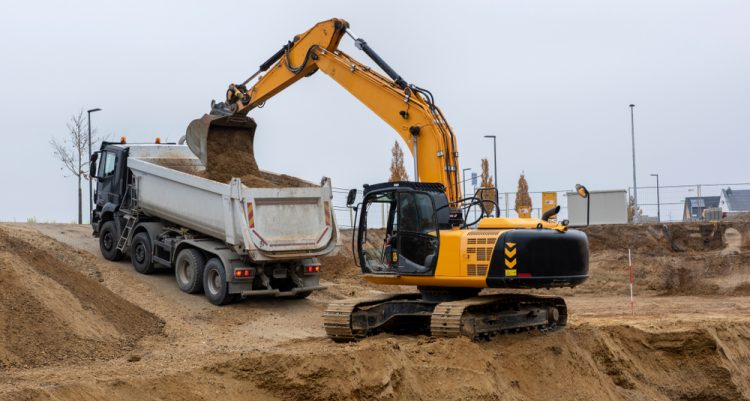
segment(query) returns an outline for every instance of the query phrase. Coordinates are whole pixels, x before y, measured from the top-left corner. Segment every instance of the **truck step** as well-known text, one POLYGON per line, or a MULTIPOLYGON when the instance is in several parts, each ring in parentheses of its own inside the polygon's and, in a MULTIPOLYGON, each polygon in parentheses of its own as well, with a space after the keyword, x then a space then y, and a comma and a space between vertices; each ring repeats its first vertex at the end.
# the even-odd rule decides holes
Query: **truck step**
POLYGON ((125 215, 126 224, 120 237, 117 244, 117 250, 124 253, 128 243, 131 235, 132 230, 138 220, 137 215, 125 215))

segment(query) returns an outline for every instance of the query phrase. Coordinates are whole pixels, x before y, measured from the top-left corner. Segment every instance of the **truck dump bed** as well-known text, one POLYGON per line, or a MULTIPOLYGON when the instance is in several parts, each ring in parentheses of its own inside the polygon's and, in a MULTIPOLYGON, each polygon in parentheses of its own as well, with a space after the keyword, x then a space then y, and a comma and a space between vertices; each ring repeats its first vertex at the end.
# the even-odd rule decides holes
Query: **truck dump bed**
POLYGON ((129 145, 128 167, 134 176, 135 196, 143 213, 174 223, 202 234, 223 240, 242 254, 247 253, 251 259, 258 261, 292 259, 325 255, 333 251, 339 238, 331 205, 332 193, 330 180, 325 178, 320 186, 292 188, 253 188, 245 186, 237 177, 227 184, 214 181, 194 175, 205 169, 198 158, 194 156, 187 146, 177 145, 129 145))

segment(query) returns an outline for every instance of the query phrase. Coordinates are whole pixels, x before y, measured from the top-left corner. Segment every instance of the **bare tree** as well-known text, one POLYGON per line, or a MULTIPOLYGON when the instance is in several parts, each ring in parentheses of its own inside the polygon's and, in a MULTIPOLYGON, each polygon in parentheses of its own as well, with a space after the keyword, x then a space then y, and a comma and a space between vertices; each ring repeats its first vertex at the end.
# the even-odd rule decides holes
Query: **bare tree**
POLYGON ((392 149, 392 159, 390 169, 390 176, 388 180, 390 182, 408 181, 408 175, 404 163, 404 154, 398 142, 396 140, 392 149))
MULTIPOLYGON (((82 181, 90 179, 88 165, 89 165, 88 154, 88 126, 82 109, 78 114, 74 114, 66 125, 68 131, 66 137, 61 141, 53 137, 50 141, 54 156, 61 161, 62 165, 61 170, 66 171, 77 177, 78 197, 78 224, 82 224, 83 218, 82 181)), ((101 139, 94 137, 94 131, 92 131, 92 146, 96 148, 101 139)))

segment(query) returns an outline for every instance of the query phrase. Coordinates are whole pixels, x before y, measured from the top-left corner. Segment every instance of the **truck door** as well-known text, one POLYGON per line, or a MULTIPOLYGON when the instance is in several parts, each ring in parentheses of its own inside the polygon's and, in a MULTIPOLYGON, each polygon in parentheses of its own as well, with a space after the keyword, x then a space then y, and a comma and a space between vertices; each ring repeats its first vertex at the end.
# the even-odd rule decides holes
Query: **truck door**
POLYGON ((120 198, 120 181, 117 173, 118 159, 119 152, 107 150, 101 152, 97 172, 97 176, 96 205, 102 207, 108 203, 119 204, 120 198))

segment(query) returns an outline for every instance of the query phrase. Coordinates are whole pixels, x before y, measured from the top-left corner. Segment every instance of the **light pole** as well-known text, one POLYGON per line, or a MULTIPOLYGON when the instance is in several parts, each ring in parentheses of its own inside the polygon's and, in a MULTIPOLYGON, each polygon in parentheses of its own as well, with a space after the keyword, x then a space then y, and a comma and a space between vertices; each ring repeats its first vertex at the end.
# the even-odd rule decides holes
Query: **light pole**
POLYGON ((500 217, 499 200, 499 179, 497 169, 497 158, 496 139, 496 135, 484 135, 485 138, 492 138, 493 142, 494 157, 493 158, 494 164, 495 186, 496 193, 495 195, 496 217, 500 217))
POLYGON ((590 194, 586 187, 580 184, 576 184, 575 188, 579 196, 587 200, 587 214, 586 219, 587 223, 586 226, 589 226, 590 222, 590 194))
POLYGON ((630 104, 631 124, 632 153, 633 167, 633 184, 634 204, 633 223, 637 223, 638 198, 637 195, 636 170, 635 148, 634 133, 634 104, 630 104))
POLYGON ((463 198, 466 198, 466 183, 465 172, 471 170, 471 168, 465 168, 463 169, 462 170, 462 186, 463 192, 462 194, 463 198))
POLYGON ((650 174, 651 176, 656 177, 657 200, 657 219, 659 223, 660 221, 660 195, 659 178, 659 174, 650 174))
MULTIPOLYGON (((91 113, 101 111, 101 108, 95 108, 93 109, 87 110, 88 120, 88 157, 89 163, 91 163, 92 147, 91 124, 91 113)), ((91 219, 91 212, 93 209, 93 200, 92 181, 92 177, 89 177, 89 192, 88 196, 89 202, 89 214, 91 219)), ((89 168, 90 171, 90 165, 89 168)))

